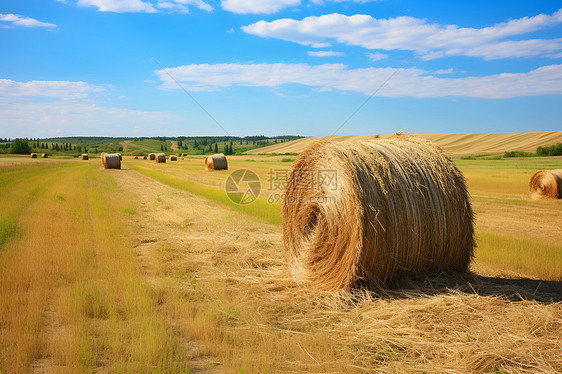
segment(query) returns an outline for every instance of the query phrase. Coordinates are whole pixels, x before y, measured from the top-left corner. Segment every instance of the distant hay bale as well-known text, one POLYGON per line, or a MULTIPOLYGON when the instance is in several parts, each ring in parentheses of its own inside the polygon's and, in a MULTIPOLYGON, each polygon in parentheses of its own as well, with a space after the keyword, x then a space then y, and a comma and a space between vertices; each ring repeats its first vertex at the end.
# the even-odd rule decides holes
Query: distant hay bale
POLYGON ((82 154, 81 156, 81 160, 87 160, 89 159, 88 154, 84 153, 86 154, 82 154))
POLYGON ((147 156, 143 156, 143 159, 146 160, 147 158, 147 156))
POLYGON ((534 173, 529 182, 529 190, 532 200, 555 198, 562 199, 562 169, 556 169, 554 170, 541 170, 534 173))
POLYGON ((296 159, 288 176, 282 209, 283 239, 292 275, 299 280, 327 290, 346 289, 359 286, 376 288, 406 277, 435 274, 447 271, 465 271, 472 259, 475 245, 474 240, 473 213, 463 175, 443 152, 433 144, 415 137, 398 136, 390 139, 362 141, 346 144, 322 141, 312 144, 296 159))
POLYGON ((228 169, 228 165, 227 160, 224 154, 214 154, 216 155, 207 156, 204 161, 205 165, 205 169, 206 171, 213 170, 226 170, 228 169))
POLYGON ((175 155, 170 155, 170 161, 177 161, 177 156, 175 155))
POLYGON ((140 157, 136 156, 135 155, 134 159, 138 159, 140 157))
POLYGON ((183 153, 182 152, 181 157, 184 157, 188 155, 187 153, 183 153))
POLYGON ((41 154, 41 158, 48 158, 48 155, 46 154, 41 154))
POLYGON ((156 153, 149 153, 148 157, 149 157, 150 160, 155 160, 156 156, 156 153))
POLYGON ((163 153, 159 153, 155 155, 156 162, 159 163, 166 163, 166 155, 163 153))
POLYGON ((119 154, 110 154, 104 153, 106 154, 103 154, 102 158, 104 161, 104 169, 121 169, 121 160, 119 156, 119 154))
POLYGON ((31 158, 37 158, 38 156, 38 154, 36 153, 31 153, 31 158))

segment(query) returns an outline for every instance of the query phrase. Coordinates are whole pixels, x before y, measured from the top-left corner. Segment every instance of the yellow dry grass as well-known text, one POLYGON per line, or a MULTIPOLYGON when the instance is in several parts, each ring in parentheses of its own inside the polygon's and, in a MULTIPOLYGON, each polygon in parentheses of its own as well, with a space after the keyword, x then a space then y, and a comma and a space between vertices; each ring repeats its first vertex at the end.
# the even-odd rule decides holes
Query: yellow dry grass
MULTIPOLYGON (((502 154, 506 151, 517 151, 534 152, 538 146, 544 146, 562 142, 562 131, 552 131, 550 132, 510 133, 480 133, 462 134, 458 133, 446 134, 417 134, 417 136, 435 143, 451 156, 456 157, 468 155, 491 154, 502 154)), ((248 151, 247 154, 260 154, 275 153, 279 154, 290 153, 300 153, 314 141, 319 140, 319 137, 310 137, 273 145, 248 151)), ((380 137, 386 138, 392 135, 362 135, 360 136, 332 136, 327 138, 333 141, 345 143, 351 142, 357 140, 368 140, 380 137)))

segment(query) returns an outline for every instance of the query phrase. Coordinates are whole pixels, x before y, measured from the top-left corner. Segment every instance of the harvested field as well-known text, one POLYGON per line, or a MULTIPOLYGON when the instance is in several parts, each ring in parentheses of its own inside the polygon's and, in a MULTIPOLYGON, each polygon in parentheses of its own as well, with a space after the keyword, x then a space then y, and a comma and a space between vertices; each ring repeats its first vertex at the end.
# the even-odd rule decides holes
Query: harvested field
POLYGON ((249 168, 262 179, 262 195, 248 207, 229 203, 223 188, 230 171, 206 173, 202 169, 203 156, 187 156, 184 161, 162 165, 128 158, 123 170, 112 174, 100 169, 98 163, 78 163, 71 160, 33 160, 28 157, 0 157, 0 346, 0 371, 5 372, 147 372, 314 372, 379 373, 466 372, 553 373, 562 371, 559 340, 562 333, 562 227, 562 200, 532 201, 528 193, 528 182, 534 171, 555 169, 562 158, 484 161, 454 160, 465 176, 476 215, 476 235, 479 246, 470 272, 461 276, 436 276, 407 280, 375 292, 360 290, 328 292, 302 287, 291 277, 284 249, 276 185, 283 177, 268 180, 271 170, 279 172, 292 166, 277 156, 229 156, 230 169, 249 168))

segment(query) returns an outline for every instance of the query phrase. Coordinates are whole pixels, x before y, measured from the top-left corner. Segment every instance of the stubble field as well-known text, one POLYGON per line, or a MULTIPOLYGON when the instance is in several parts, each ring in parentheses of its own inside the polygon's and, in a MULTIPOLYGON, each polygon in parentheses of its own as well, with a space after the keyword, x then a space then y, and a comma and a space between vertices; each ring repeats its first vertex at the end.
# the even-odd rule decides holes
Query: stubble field
POLYGON ((163 164, 124 157, 122 170, 102 170, 99 158, 88 161, 0 157, 0 373, 35 372, 368 372, 397 373, 448 372, 556 373, 562 370, 562 201, 530 201, 527 188, 529 178, 536 170, 561 168, 561 157, 503 160, 454 160, 467 179, 476 216, 478 250, 470 274, 415 280, 377 294, 359 290, 349 293, 322 293, 299 286, 288 274, 281 233, 280 206, 276 199, 280 178, 296 156, 251 156, 229 157, 229 171, 204 172, 202 158, 194 156, 163 164), (254 204, 234 205, 224 193, 224 183, 231 170, 252 169, 262 180, 262 193, 254 204))

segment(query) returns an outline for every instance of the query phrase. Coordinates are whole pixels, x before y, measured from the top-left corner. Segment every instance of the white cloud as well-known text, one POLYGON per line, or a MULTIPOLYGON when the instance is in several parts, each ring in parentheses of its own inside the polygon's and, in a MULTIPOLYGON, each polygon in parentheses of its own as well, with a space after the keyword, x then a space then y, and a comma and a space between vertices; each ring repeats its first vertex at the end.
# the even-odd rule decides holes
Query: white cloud
POLYGON ((209 4, 202 0, 153 0, 149 1, 137 0, 77 0, 77 5, 87 7, 96 7, 99 11, 121 13, 134 13, 138 12, 155 13, 160 11, 169 12, 175 12, 184 14, 189 13, 189 6, 193 6, 206 11, 211 12, 212 8, 209 4))
POLYGON ((329 57, 340 56, 344 56, 345 54, 344 52, 328 51, 307 51, 307 54, 312 57, 329 57))
POLYGON ((335 2, 337 3, 350 2, 363 4, 364 3, 376 1, 384 1, 382 0, 310 0, 310 2, 316 4, 320 5, 324 5, 327 2, 335 2))
POLYGON ((245 32, 263 37, 273 37, 317 48, 331 46, 334 42, 363 47, 367 49, 392 50, 411 50, 421 54, 423 58, 428 59, 457 55, 463 55, 492 59, 512 57, 553 56, 562 49, 561 39, 538 39, 511 41, 501 40, 509 37, 527 34, 562 22, 562 9, 550 15, 541 14, 533 17, 525 17, 508 21, 479 29, 431 23, 426 20, 407 16, 384 19, 376 19, 369 15, 351 15, 333 14, 307 17, 301 20, 289 19, 279 19, 271 22, 261 21, 242 27, 245 32))
POLYGON ((70 99, 85 98, 91 93, 104 91, 104 87, 89 84, 81 81, 76 82, 64 81, 39 81, 19 82, 7 79, 0 79, 0 98, 19 97, 48 97, 62 99, 70 99))
POLYGON ((434 71, 432 74, 437 75, 446 74, 450 74, 454 73, 454 69, 453 68, 450 68, 446 69, 442 69, 434 71))
POLYGON ((230 11, 234 13, 245 14, 251 13, 252 14, 269 14, 277 12, 284 8, 296 6, 300 5, 301 1, 299 0, 222 0, 221 3, 223 9, 230 11))
POLYGON ((387 58, 389 56, 376 51, 375 53, 367 53, 368 58, 372 61, 379 61, 387 58))
MULTIPOLYGON (((420 98, 454 96, 489 98, 503 98, 552 94, 562 94, 562 65, 545 66, 526 73, 508 73, 492 75, 457 78, 440 78, 420 69, 415 68, 403 69, 397 72, 395 68, 376 68, 350 69, 344 64, 324 64, 320 65, 274 63, 276 64, 225 64, 211 65, 207 64, 183 66, 167 69, 172 76, 191 90, 216 90, 232 86, 277 87, 286 84, 294 83, 324 89, 334 89, 344 91, 353 91, 370 94, 383 82, 393 76, 377 95, 389 97, 416 97, 420 98)), ((155 72, 163 83, 162 88, 178 88, 162 69, 155 72)))
POLYGON ((31 27, 37 27, 56 28, 57 26, 51 23, 41 22, 35 19, 28 17, 19 15, 11 14, 0 14, 0 21, 12 23, 10 24, 14 26, 31 27))
POLYGON ((81 82, 59 81, 41 81, 19 82, 7 79, 0 79, 0 132, 10 137, 23 136, 52 136, 57 134, 74 135, 117 135, 130 134, 130 129, 134 125, 145 125, 147 129, 155 123, 171 123, 178 120, 177 115, 156 111, 143 111, 120 108, 106 107, 93 102, 92 97, 97 94, 105 91, 104 87, 81 82))

